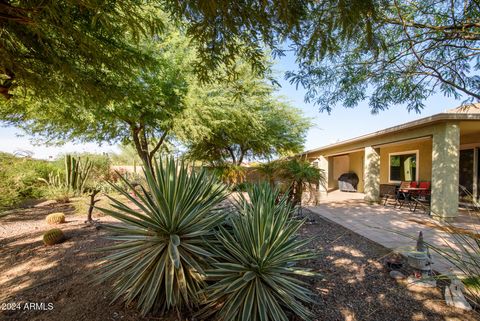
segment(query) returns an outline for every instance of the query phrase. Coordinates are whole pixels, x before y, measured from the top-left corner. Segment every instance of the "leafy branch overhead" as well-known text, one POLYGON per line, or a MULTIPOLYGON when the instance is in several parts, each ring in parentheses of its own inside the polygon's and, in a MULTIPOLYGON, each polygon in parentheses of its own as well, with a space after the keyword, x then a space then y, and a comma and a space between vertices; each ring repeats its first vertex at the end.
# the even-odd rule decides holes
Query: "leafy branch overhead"
MULTIPOLYGON (((359 37, 354 42, 339 38, 330 50, 330 55, 317 60, 309 56, 300 56, 300 70, 286 73, 292 83, 304 86, 307 90, 306 100, 316 102, 321 109, 330 112, 333 106, 340 103, 347 107, 355 107, 361 100, 368 99, 372 112, 377 112, 396 104, 406 104, 407 109, 419 112, 424 106, 424 100, 439 90, 445 95, 464 99, 466 104, 480 100, 480 79, 478 75, 480 54, 480 7, 477 1, 437 1, 433 0, 419 1, 394 0, 379 3, 371 27, 374 31, 371 39, 359 37)), ((312 13, 312 19, 318 14, 312 13)))
POLYGON ((7 1, 0 2, 0 94, 9 99, 14 95, 22 96, 27 88, 36 96, 47 98, 55 96, 60 92, 78 98, 86 95, 100 99, 104 98, 106 93, 121 93, 114 80, 114 76, 123 77, 131 75, 131 69, 141 66, 148 68, 156 63, 155 59, 141 50, 136 44, 140 38, 162 32, 164 25, 163 17, 152 5, 145 2, 134 4, 130 1, 120 0, 111 2, 82 0, 68 1, 7 1))
POLYGON ((251 72, 247 64, 238 62, 236 71, 237 75, 236 81, 210 84, 202 87, 202 91, 196 93, 197 100, 188 120, 178 122, 182 129, 177 131, 180 139, 186 144, 188 156, 192 159, 204 161, 212 165, 222 165, 226 164, 241 165, 244 160, 263 159, 302 151, 306 133, 311 125, 310 120, 304 117, 300 110, 295 108, 275 95, 276 87, 263 78, 258 77, 251 72))

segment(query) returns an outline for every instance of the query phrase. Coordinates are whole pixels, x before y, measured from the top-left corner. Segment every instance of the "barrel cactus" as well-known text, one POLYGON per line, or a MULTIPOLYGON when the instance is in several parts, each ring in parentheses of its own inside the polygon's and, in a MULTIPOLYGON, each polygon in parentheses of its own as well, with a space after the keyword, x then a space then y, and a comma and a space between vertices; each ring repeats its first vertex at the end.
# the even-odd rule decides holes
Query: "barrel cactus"
POLYGON ((61 243, 64 239, 64 235, 62 231, 60 229, 56 228, 54 229, 52 229, 44 233, 43 237, 43 241, 45 245, 49 245, 49 246, 61 243))
POLYGON ((51 225, 64 223, 65 221, 65 217, 64 213, 57 212, 59 213, 55 213, 49 214, 46 218, 46 222, 51 225))

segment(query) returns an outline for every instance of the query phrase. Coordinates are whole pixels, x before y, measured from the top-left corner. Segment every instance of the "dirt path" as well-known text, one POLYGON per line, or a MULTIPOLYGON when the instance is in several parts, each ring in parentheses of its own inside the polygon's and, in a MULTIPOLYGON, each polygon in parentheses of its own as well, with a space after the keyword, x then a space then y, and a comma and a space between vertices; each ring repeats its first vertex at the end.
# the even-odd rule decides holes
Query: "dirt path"
MULTIPOLYGON (((37 208, 19 210, 1 221, 0 230, 0 320, 47 320, 51 321, 88 320, 165 320, 154 316, 143 318, 132 308, 125 307, 121 302, 110 304, 111 297, 109 284, 92 285, 90 281, 98 260, 104 254, 93 251, 111 242, 104 238, 106 231, 84 226, 84 216, 76 216, 71 205, 46 204, 37 208), (44 221, 46 214, 63 210, 67 215, 67 222, 61 226, 68 238, 64 243, 46 248, 41 241, 42 232, 50 228, 44 221), (38 303, 37 307, 33 305, 29 309, 25 309, 25 303, 38 303)), ((319 254, 318 259, 305 263, 319 272, 324 276, 309 280, 318 302, 312 307, 317 320, 389 320, 476 320, 476 315, 447 307, 443 302, 440 290, 436 289, 410 291, 404 286, 391 279, 379 261, 388 250, 338 225, 311 214, 314 224, 304 225, 301 235, 318 237, 311 245, 319 254)), ((102 216, 102 221, 113 220, 102 216)), ((167 320, 177 320, 173 316, 167 320)))

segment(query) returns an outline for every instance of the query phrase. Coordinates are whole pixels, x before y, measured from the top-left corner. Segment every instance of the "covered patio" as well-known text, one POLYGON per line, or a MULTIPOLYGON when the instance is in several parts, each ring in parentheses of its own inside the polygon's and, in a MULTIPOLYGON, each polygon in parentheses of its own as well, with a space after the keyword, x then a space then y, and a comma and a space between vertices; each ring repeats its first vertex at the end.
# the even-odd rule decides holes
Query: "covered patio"
MULTIPOLYGON (((416 237, 419 231, 423 231, 424 239, 430 243, 444 247, 448 241, 453 247, 451 236, 440 228, 438 228, 439 222, 420 211, 412 212, 407 208, 398 209, 388 205, 366 202, 364 193, 353 193, 336 190, 320 198, 320 203, 316 206, 308 207, 311 211, 348 229, 390 249, 401 252, 415 246, 415 240, 411 238, 392 232, 395 231, 416 237)), ((480 227, 480 221, 476 218, 469 215, 467 211, 459 210, 457 219, 454 224, 457 228, 479 231, 480 227)), ((448 273, 453 265, 433 251, 431 252, 434 262, 433 269, 441 273, 448 273)))
POLYGON ((382 186, 388 185, 397 187, 403 182, 427 183, 429 187, 428 206, 433 217, 440 221, 457 221, 459 204, 463 202, 469 202, 480 199, 480 164, 479 160, 480 140, 480 105, 473 105, 466 109, 455 109, 408 123, 389 128, 370 134, 304 152, 302 156, 309 160, 325 173, 327 184, 321 188, 321 194, 326 195, 328 191, 339 188, 338 178, 347 173, 356 175, 358 183, 355 187, 356 191, 363 193, 365 200, 372 202, 380 202, 382 186))

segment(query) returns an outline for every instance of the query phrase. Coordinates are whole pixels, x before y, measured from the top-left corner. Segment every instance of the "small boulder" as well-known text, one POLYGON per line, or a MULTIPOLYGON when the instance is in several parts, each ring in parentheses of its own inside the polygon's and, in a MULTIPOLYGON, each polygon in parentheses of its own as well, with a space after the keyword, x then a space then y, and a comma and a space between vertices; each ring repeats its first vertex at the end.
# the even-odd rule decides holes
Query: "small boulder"
POLYGON ((389 273, 390 277, 391 277, 396 280, 402 280, 406 278, 404 274, 399 271, 393 270, 389 273))

